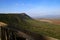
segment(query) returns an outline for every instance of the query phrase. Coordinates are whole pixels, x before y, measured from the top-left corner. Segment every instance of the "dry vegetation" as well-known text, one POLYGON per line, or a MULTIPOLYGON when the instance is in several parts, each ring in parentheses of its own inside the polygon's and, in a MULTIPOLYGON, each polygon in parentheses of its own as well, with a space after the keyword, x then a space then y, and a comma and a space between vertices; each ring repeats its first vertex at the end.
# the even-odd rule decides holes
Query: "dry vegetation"
POLYGON ((58 25, 60 25, 60 20, 58 19, 38 19, 38 21, 41 21, 51 23, 58 25))

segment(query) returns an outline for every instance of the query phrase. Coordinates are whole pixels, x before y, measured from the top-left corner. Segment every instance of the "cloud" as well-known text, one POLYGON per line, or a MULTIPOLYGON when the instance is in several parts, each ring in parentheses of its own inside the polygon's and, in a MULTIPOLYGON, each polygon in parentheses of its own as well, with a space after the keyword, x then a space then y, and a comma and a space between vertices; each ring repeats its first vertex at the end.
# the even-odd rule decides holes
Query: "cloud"
POLYGON ((21 5, 19 6, 24 6, 26 4, 22 3, 17 3, 14 5, 18 6, 21 5))
POLYGON ((16 6, 20 5, 18 4, 20 3, 16 3, 16 6))

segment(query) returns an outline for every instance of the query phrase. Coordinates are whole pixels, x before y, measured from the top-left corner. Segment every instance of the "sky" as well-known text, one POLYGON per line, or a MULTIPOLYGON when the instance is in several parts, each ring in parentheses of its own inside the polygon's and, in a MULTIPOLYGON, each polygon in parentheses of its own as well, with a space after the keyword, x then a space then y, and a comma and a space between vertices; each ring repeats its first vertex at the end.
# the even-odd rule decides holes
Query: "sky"
POLYGON ((60 15, 60 0, 0 0, 0 13, 25 13, 33 17, 41 16, 48 15, 60 15))

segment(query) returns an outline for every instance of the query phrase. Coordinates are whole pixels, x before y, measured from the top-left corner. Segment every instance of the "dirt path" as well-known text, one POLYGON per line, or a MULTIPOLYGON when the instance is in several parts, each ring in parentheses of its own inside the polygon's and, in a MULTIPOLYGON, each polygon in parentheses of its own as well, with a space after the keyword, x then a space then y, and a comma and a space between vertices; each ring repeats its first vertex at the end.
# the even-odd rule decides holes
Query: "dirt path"
POLYGON ((46 35, 46 40, 60 40, 52 37, 47 37, 46 35))
POLYGON ((7 24, 2 22, 0 22, 0 27, 2 26, 4 26, 2 27, 7 26, 7 24))

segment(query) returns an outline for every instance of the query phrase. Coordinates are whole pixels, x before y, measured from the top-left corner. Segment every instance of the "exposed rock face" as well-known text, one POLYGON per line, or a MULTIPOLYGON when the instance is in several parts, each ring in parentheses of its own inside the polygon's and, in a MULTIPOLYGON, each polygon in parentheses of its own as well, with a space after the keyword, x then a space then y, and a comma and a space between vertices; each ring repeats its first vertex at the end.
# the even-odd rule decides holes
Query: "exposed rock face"
POLYGON ((0 40, 1 40, 1 27, 6 27, 8 25, 6 23, 2 22, 0 22, 0 40))

